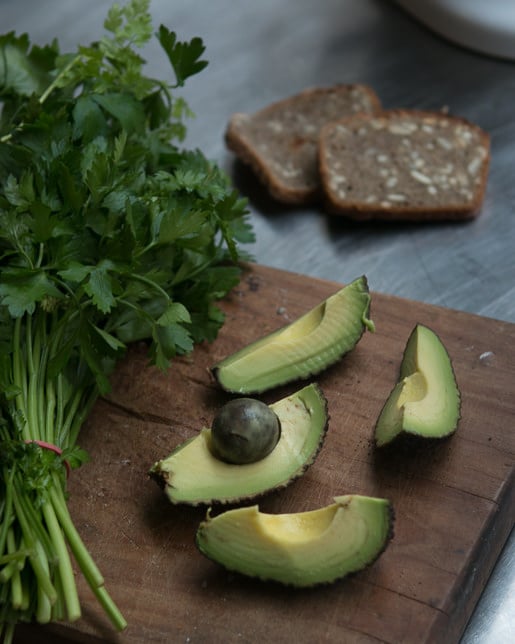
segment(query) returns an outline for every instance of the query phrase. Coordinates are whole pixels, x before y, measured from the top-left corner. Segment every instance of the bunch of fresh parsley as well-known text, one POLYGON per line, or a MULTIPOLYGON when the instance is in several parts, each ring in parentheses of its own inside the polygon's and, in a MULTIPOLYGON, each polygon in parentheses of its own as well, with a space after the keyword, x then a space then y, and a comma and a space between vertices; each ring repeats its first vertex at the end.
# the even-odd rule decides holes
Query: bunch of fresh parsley
POLYGON ((66 506, 66 467, 79 465, 86 456, 77 446, 79 430, 97 396, 109 390, 109 373, 132 341, 148 340, 151 363, 166 369, 175 355, 189 352, 197 342, 214 340, 224 318, 216 304, 240 279, 238 260, 246 257, 239 245, 253 240, 245 203, 231 187, 226 176, 198 150, 181 150, 189 108, 174 92, 185 80, 205 67, 203 42, 198 38, 183 43, 163 25, 155 34, 173 69, 173 83, 147 78, 139 49, 154 36, 148 0, 132 0, 124 6, 113 5, 105 21, 106 36, 72 54, 60 54, 57 41, 43 47, 30 44, 28 36, 9 33, 0 37, 0 635, 8 642, 18 621, 76 620, 81 614, 68 546, 94 592, 118 629, 126 623, 105 589, 102 578, 73 525, 66 506))

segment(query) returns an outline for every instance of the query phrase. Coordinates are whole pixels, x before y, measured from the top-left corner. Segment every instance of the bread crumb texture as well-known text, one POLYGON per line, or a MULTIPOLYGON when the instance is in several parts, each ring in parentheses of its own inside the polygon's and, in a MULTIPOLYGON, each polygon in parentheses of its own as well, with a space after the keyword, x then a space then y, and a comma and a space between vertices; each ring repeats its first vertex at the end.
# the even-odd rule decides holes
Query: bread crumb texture
POLYGON ((227 146, 258 175, 270 192, 277 200, 287 203, 306 203, 312 201, 322 193, 318 163, 318 145, 321 128, 328 123, 349 116, 362 113, 371 114, 378 113, 381 106, 378 98, 370 87, 363 85, 353 84, 319 88, 312 88, 268 106, 252 114, 236 113, 230 119, 225 136, 227 146))
POLYGON ((370 218, 401 219, 451 219, 472 217, 479 211, 484 195, 490 157, 490 137, 479 127, 461 118, 438 112, 426 112, 406 110, 391 110, 375 115, 356 115, 327 124, 320 132, 320 172, 329 210, 363 219, 370 218))

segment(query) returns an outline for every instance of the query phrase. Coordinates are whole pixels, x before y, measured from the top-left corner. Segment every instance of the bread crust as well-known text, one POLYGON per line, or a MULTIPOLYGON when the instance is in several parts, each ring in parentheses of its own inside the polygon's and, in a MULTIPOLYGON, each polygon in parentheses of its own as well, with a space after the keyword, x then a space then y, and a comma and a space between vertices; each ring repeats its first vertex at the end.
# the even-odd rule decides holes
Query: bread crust
MULTIPOLYGON (((324 206, 327 212, 359 220, 415 221, 456 220, 473 219, 479 212, 485 195, 490 158, 490 136, 478 126, 463 118, 442 112, 404 109, 385 110, 378 115, 367 115, 363 114, 349 117, 327 124, 320 132, 319 145, 319 166, 324 196, 324 206), (409 186, 403 185, 396 189, 407 197, 405 203, 389 203, 378 198, 369 202, 352 196, 352 186, 347 185, 340 194, 335 188, 335 159, 331 157, 328 151, 335 143, 339 124, 349 132, 357 133, 360 127, 371 124, 375 120, 377 124, 381 121, 390 125, 403 120, 417 124, 431 123, 440 125, 446 123, 446 127, 467 134, 466 138, 474 141, 477 156, 470 163, 468 177, 474 169, 469 190, 463 189, 463 195, 458 199, 455 194, 447 199, 443 195, 441 204, 428 198, 427 203, 410 203, 409 186)), ((427 175, 412 169, 410 174, 425 182, 427 175)), ((378 157, 390 151, 378 147, 378 157)), ((447 149, 448 159, 456 160, 452 155, 453 149, 447 149)), ((375 137, 371 135, 367 139, 368 150, 375 137)), ((466 174, 467 168, 459 167, 457 172, 466 174)), ((435 195, 441 185, 432 184, 435 195)), ((344 166, 338 169, 344 177, 346 170, 344 166)), ((361 175, 360 180, 365 183, 369 177, 361 175)), ((377 186, 369 185, 371 196, 374 190, 377 186)))
POLYGON ((322 192, 318 170, 318 135, 323 124, 341 117, 342 113, 338 108, 338 103, 348 101, 352 104, 352 96, 355 98, 355 114, 367 110, 371 113, 378 113, 381 109, 381 103, 375 92, 369 86, 361 84, 339 84, 328 87, 314 87, 308 88, 297 94, 273 103, 252 114, 236 113, 231 116, 225 134, 226 145, 241 161, 249 166, 275 199, 286 204, 310 204, 320 199, 322 192), (328 112, 327 119, 322 123, 317 123, 316 119, 325 118, 319 114, 310 124, 309 114, 303 114, 302 108, 308 106, 311 110, 318 104, 328 112), (292 120, 305 116, 309 132, 300 133, 296 127, 288 128, 284 120, 289 113, 292 120), (281 174, 287 172, 298 177, 298 181, 287 181, 281 174), (334 101, 337 114, 333 116, 328 101, 334 101), (287 130, 281 130, 283 123, 287 130), (274 126, 277 132, 274 136, 274 126))

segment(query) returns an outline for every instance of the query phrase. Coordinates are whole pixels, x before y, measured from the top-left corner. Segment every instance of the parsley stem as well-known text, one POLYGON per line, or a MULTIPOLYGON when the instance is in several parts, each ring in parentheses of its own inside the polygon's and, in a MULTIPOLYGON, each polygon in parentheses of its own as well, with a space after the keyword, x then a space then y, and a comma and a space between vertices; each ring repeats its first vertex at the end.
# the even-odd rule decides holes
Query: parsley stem
POLYGON ((60 524, 65 534, 71 549, 86 579, 91 587, 100 586, 104 584, 104 579, 100 571, 85 546, 71 519, 68 509, 59 485, 54 473, 54 483, 49 492, 52 503, 60 524))
MULTIPOLYGON (((16 396, 16 407, 23 415, 25 412, 25 402, 27 391, 27 383, 24 374, 21 340, 22 317, 17 317, 14 324, 13 335, 13 384, 18 387, 20 391, 16 396)), ((29 425, 23 422, 21 430, 22 438, 26 440, 32 440, 29 425)))
POLYGON ((55 586, 51 584, 50 578, 48 560, 46 559, 43 547, 39 541, 34 542, 35 551, 37 556, 34 561, 31 561, 33 569, 35 561, 39 565, 44 572, 45 578, 51 585, 50 588, 52 592, 50 594, 40 578, 38 579, 39 583, 37 589, 37 597, 36 620, 42 624, 50 623, 52 616, 52 605, 58 600, 58 594, 55 586))
POLYGON ((104 583, 104 579, 97 566, 83 542, 71 519, 61 488, 56 481, 54 473, 54 484, 50 490, 50 496, 54 510, 76 560, 85 578, 93 592, 106 611, 114 626, 119 630, 123 630, 126 625, 126 621, 115 604, 105 588, 104 583))
POLYGON ((9 582, 14 575, 17 570, 19 573, 18 567, 16 561, 11 561, 4 566, 0 572, 0 583, 5 583, 9 582))
POLYGON ((23 491, 21 476, 18 475, 14 488, 19 490, 19 505, 23 510, 24 515, 30 527, 30 532, 34 540, 39 542, 43 545, 45 553, 54 561, 56 557, 53 545, 43 524, 41 518, 41 514, 39 510, 23 491))
MULTIPOLYGON (((64 75, 70 71, 70 70, 76 63, 80 59, 80 55, 76 55, 60 72, 41 95, 38 100, 41 105, 46 101, 48 97, 57 87, 64 75)), ((11 131, 0 138, 0 143, 7 143, 12 139, 14 132, 11 131)), ((16 126, 14 131, 22 131, 25 125, 23 121, 16 126)), ((7 64, 5 68, 7 69, 7 64)))
POLYGON ((81 428, 86 419, 89 415, 98 397, 98 389, 95 387, 91 387, 90 394, 86 393, 81 406, 70 423, 68 439, 68 443, 70 446, 75 445, 81 428))
POLYGON ((111 620, 114 627, 119 631, 123 630, 127 626, 127 622, 107 591, 104 585, 92 589, 97 599, 104 609, 111 620))
POLYGON ((154 281, 144 276, 135 273, 131 273, 130 278, 134 280, 142 283, 148 286, 153 290, 161 294, 166 301, 170 301, 170 297, 168 293, 158 284, 154 281))
POLYGON ((46 314, 39 309, 34 316, 28 316, 27 323, 26 343, 27 349, 28 391, 28 402, 27 421, 32 423, 31 435, 34 439, 41 440, 55 444, 59 447, 63 447, 56 439, 58 425, 55 424, 55 415, 56 401, 54 379, 50 377, 47 371, 50 349, 48 345, 46 326, 46 314))
POLYGON ((6 644, 12 644, 14 637, 15 624, 13 623, 7 623, 3 632, 0 624, 0 635, 3 635, 3 643, 6 644))
POLYGON ((29 430, 32 439, 39 440, 40 436, 38 430, 39 426, 38 419, 38 381, 37 383, 38 371, 35 364, 39 361, 39 355, 41 347, 40 337, 39 333, 33 333, 33 316, 28 314, 26 322, 26 353, 27 357, 28 387, 26 403, 26 422, 30 429, 29 430))
MULTIPOLYGON (((19 558, 18 561, 13 561, 12 564, 14 568, 11 581, 11 603, 14 609, 20 608, 23 602, 23 596, 20 571, 23 566, 20 566, 19 558)), ((9 553, 17 555, 14 532, 11 527, 8 534, 7 547, 9 553)))
POLYGON ((43 104, 55 88, 57 88, 61 80, 81 58, 80 55, 76 55, 75 57, 71 59, 69 63, 62 69, 52 82, 41 95, 39 98, 39 103, 43 104))
POLYGON ((0 553, 4 553, 7 539, 7 533, 14 518, 12 514, 13 498, 13 484, 15 471, 13 467, 9 472, 6 467, 3 470, 3 475, 5 483, 5 499, 2 514, 2 521, 0 527, 0 553))
POLYGON ((63 596, 66 604, 68 620, 73 621, 77 620, 81 614, 80 604, 72 567, 68 552, 61 528, 58 522, 55 510, 51 502, 45 502, 42 508, 48 530, 57 554, 58 560, 58 567, 60 575, 60 580, 62 584, 62 591, 58 596, 63 596))
POLYGON ((56 398, 57 398, 55 423, 54 427, 55 427, 56 440, 61 440, 60 434, 64 416, 65 401, 64 394, 64 377, 62 373, 59 373, 57 377, 57 387, 56 398))
POLYGON ((35 537, 30 524, 27 519, 23 505, 15 486, 13 492, 13 499, 16 512, 23 536, 24 542, 29 551, 29 560, 38 582, 38 588, 41 592, 38 603, 44 607, 43 596, 47 597, 50 604, 55 602, 57 598, 57 592, 51 581, 47 567, 48 563, 45 556, 41 543, 35 537))
MULTIPOLYGON (((74 394, 66 409, 67 413, 58 429, 56 433, 56 440, 59 446, 64 446, 68 438, 71 425, 80 405, 83 393, 82 389, 78 389, 74 394)), ((63 404, 63 409, 66 407, 63 404)))
POLYGON ((56 409, 56 404, 55 385, 53 379, 49 379, 45 382, 46 386, 44 391, 45 397, 41 396, 40 398, 42 402, 46 399, 46 415, 44 423, 45 429, 45 440, 48 442, 55 442, 56 428, 54 424, 56 409))

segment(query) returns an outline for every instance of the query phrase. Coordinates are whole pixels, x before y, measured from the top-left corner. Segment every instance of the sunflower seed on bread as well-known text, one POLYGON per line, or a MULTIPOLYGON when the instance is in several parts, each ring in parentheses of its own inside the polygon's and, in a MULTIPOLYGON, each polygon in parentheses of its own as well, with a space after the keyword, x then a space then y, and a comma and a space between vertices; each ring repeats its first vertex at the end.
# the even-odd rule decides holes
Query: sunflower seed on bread
POLYGON ((490 137, 481 128, 461 118, 438 112, 407 110, 387 110, 378 115, 356 115, 325 125, 321 132, 319 142, 320 171, 328 210, 358 219, 412 220, 446 220, 471 218, 479 212, 485 192, 490 156, 490 137))
POLYGON ((274 198, 284 203, 301 204, 313 202, 321 193, 320 178, 318 164, 318 138, 321 127, 328 122, 357 113, 374 113, 380 111, 380 102, 374 91, 367 86, 358 84, 343 84, 325 88, 310 88, 298 94, 272 104, 252 114, 236 113, 231 116, 225 135, 226 146, 234 152, 239 159, 250 166, 274 198))

